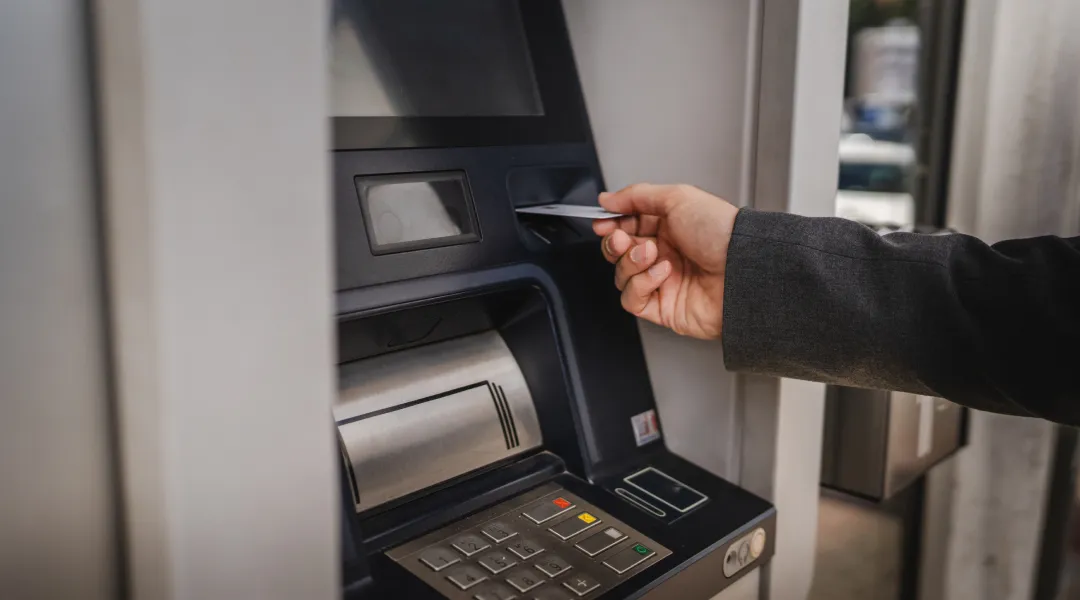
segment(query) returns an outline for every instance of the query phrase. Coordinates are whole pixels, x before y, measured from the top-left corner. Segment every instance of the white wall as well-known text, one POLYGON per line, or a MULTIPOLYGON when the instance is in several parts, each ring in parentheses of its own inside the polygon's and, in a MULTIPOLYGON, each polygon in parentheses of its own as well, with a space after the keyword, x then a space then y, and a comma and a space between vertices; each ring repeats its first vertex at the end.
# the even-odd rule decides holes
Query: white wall
MULTIPOLYGON (((796 0, 682 0, 663 2, 644 0, 572 0, 564 3, 598 149, 609 190, 639 181, 695 184, 737 204, 816 215, 833 214, 847 14, 847 1, 803 2, 796 0)), ((806 597, 813 575, 824 386, 802 382, 743 378, 724 371, 720 344, 683 339, 656 327, 643 325, 641 331, 667 443, 676 453, 773 501, 779 509, 778 551, 761 583, 765 596, 785 600, 806 597)))
MULTIPOLYGON (((596 143, 608 189, 617 189, 636 182, 691 183, 739 204, 747 205, 752 158, 748 148, 753 136, 753 100, 756 48, 755 3, 750 1, 681 0, 659 3, 648 0, 577 0, 564 3, 596 143)), ((733 375, 724 371, 720 344, 683 339, 660 328, 643 323, 641 331, 668 445, 676 452, 724 477, 737 480, 739 437, 733 375)))
POLYGON ((334 390, 332 231, 330 214, 327 105, 327 8, 324 3, 277 0, 114 0, 96 5, 105 159, 106 212, 115 349, 131 597, 141 600, 237 598, 330 600, 339 597, 338 488, 331 408, 334 390))
MULTIPOLYGON (((1072 0, 998 0, 967 3, 950 193, 950 225, 989 241, 1043 234, 1077 235, 1080 229, 1080 47, 1075 31, 1080 24, 1080 4, 1072 0)), ((977 413, 972 417, 970 445, 956 460, 931 474, 928 494, 947 506, 929 507, 943 516, 935 521, 938 526, 950 528, 945 565, 934 582, 923 581, 926 599, 1025 600, 1032 597, 1053 442, 1053 427, 1040 421, 977 413)))
POLYGON ((0 4, 0 584, 1 596, 23 600, 66 598, 102 599, 116 597, 118 560, 114 516, 116 487, 110 454, 109 402, 106 375, 106 359, 93 159, 84 13, 77 2, 4 2, 0 4))

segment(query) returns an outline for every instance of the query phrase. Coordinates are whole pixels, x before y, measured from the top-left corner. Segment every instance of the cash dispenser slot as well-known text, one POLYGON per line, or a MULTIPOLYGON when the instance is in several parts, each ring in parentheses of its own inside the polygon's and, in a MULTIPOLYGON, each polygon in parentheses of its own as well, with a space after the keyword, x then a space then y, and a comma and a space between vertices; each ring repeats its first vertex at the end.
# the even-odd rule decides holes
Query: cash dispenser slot
POLYGON ((341 389, 334 414, 351 481, 362 483, 352 485, 357 512, 367 510, 540 447, 542 440, 538 418, 523 376, 508 348, 497 332, 490 331, 350 363, 340 368, 341 389))

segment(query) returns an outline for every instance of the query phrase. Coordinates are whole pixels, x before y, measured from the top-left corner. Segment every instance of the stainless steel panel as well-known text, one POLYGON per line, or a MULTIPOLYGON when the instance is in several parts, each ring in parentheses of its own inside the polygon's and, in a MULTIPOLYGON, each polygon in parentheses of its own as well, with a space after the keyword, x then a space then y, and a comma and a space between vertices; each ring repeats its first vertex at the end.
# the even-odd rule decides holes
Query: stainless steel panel
POLYGON ((358 497, 354 498, 358 513, 542 445, 538 418, 525 379, 500 334, 493 331, 349 363, 340 368, 340 392, 334 411, 344 455, 351 466, 358 497))
POLYGON ((886 452, 886 467, 884 493, 885 497, 890 496, 918 478, 931 467, 958 447, 960 439, 962 410, 960 406, 942 399, 905 393, 893 392, 890 396, 890 413, 886 452))
POLYGON ((961 440, 962 407, 942 399, 905 393, 831 387, 827 399, 825 438, 823 448, 822 484, 875 499, 888 498, 920 477, 929 469, 958 448, 961 440))

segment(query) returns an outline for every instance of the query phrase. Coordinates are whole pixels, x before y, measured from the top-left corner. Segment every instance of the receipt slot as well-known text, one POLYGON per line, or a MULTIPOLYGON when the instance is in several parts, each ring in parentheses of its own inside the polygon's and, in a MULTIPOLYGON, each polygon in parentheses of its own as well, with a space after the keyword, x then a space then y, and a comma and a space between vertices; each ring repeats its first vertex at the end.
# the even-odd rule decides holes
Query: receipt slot
POLYGON ((822 485, 872 500, 888 499, 923 475, 931 468, 957 451, 964 443, 965 411, 963 407, 939 398, 903 393, 830 386, 827 394, 822 463, 822 485))
POLYGON ((775 549, 776 510, 770 503, 671 453, 665 445, 636 321, 622 307, 588 220, 521 214, 515 208, 552 203, 591 205, 603 184, 561 7, 555 0, 341 0, 334 4, 331 40, 339 394, 332 412, 340 447, 344 597, 477 600, 595 598, 709 599, 769 560, 775 549))

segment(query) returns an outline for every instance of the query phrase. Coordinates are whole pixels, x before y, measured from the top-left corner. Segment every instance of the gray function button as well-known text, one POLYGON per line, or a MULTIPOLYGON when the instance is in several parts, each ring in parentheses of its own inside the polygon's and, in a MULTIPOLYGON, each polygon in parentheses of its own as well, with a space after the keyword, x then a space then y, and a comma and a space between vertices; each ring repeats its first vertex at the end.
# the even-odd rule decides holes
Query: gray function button
POLYGON ((571 597, 568 592, 561 588, 550 586, 538 591, 531 597, 535 600, 571 600, 571 597))
POLYGON ((448 548, 442 547, 434 547, 426 550, 420 554, 420 560, 430 568, 435 571, 439 571, 460 561, 458 555, 448 548))
POLYGON ((617 573, 622 574, 655 555, 655 552, 642 544, 638 543, 615 554, 604 561, 604 564, 613 570, 617 573))
POLYGON ((489 542, 475 534, 466 534, 455 539, 452 543, 452 545, 467 556, 471 556, 475 554, 491 547, 489 542))
POLYGON ((623 540, 627 537, 624 533, 613 527, 608 527, 602 531, 595 533, 576 544, 577 548, 591 557, 596 555, 610 548, 623 540))
POLYGON ((592 577, 584 573, 578 573, 571 576, 563 582, 564 586, 574 592, 579 596, 584 596, 601 586, 600 583, 592 577))
POLYGON ((512 600, 520 597, 512 589, 507 586, 500 583, 485 583, 476 589, 475 595, 473 596, 474 600, 512 600))
POLYGON ((554 578, 571 569, 572 567, 569 563, 559 556, 554 554, 549 554, 535 563, 536 568, 548 576, 554 578))
POLYGON ((496 550, 486 554, 479 559, 479 563, 493 574, 497 574, 517 564, 517 561, 508 554, 500 550, 496 550))
POLYGON ((563 497, 558 497, 553 499, 546 499, 532 505, 523 511, 523 515, 537 524, 541 524, 573 508, 574 504, 569 500, 563 497))
POLYGON ((538 554, 544 550, 542 546, 533 540, 526 538, 521 538, 510 543, 507 547, 510 551, 522 559, 527 559, 538 554))
POLYGON ((595 516, 588 512, 581 512, 575 516, 560 523, 550 528, 550 531, 562 539, 566 540, 574 536, 599 524, 601 520, 595 516))
POLYGON ((545 582, 543 576, 531 569, 527 568, 523 568, 510 572, 506 577, 506 581, 511 585, 522 593, 527 592, 539 586, 545 582))
POLYGON ((448 571, 446 578, 463 590, 467 590, 488 579, 487 575, 482 571, 476 567, 471 565, 462 565, 464 566, 455 567, 448 571))
POLYGON ((517 534, 516 530, 507 524, 501 521, 496 521, 486 525, 481 529, 482 533, 496 543, 500 543, 512 537, 517 534))

